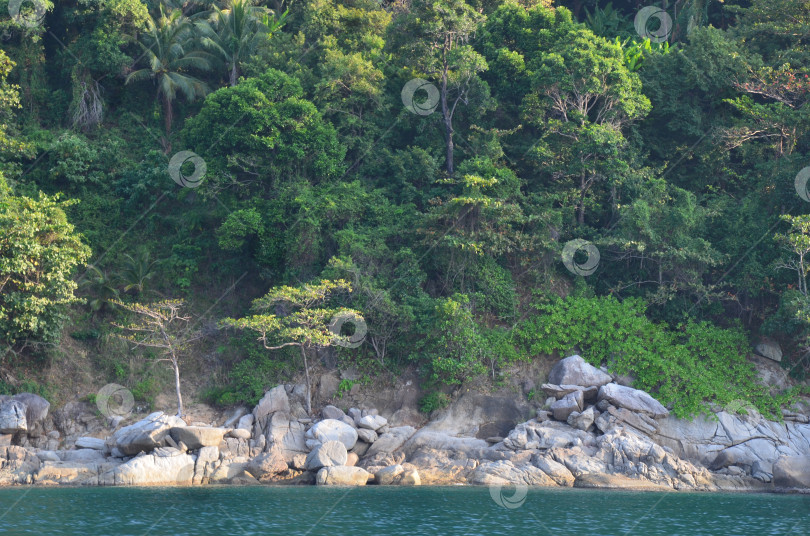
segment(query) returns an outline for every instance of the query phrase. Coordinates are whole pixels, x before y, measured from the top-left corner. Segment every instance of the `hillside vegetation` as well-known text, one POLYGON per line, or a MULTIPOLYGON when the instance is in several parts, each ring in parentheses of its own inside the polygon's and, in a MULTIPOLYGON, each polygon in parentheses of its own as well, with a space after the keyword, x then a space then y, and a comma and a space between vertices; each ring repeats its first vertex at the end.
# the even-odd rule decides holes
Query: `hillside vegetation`
POLYGON ((683 416, 744 398, 773 417, 799 390, 777 393, 759 384, 747 354, 763 337, 778 341, 785 353, 780 365, 800 383, 810 371, 810 301, 806 280, 810 250, 810 4, 796 0, 680 0, 651 17, 634 2, 474 0, 36 0, 1 2, 0 91, 0 394, 33 390, 55 401, 88 396, 108 382, 124 384, 147 407, 161 393, 185 392, 213 404, 255 403, 269 386, 292 378, 311 384, 312 367, 352 366, 363 374, 338 389, 418 370, 424 391, 423 410, 436 409, 467 383, 502 386, 516 364, 579 350, 587 360, 627 375, 683 416))

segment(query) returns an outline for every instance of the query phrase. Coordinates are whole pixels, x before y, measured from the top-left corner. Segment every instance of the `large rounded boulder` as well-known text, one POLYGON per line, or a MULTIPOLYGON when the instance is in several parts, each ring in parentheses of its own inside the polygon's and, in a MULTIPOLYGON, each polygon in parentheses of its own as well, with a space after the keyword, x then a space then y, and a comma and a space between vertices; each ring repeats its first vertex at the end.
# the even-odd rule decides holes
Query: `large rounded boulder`
POLYGON ((552 384, 561 385, 573 385, 586 387, 593 386, 601 386, 609 383, 613 380, 610 375, 589 364, 580 355, 573 355, 563 359, 554 365, 549 374, 548 382, 552 384))
POLYGON ((334 419, 325 419, 313 425, 306 433, 306 438, 310 439, 314 439, 323 443, 330 441, 338 441, 344 444, 347 450, 351 450, 355 445, 358 439, 358 434, 355 428, 341 421, 334 419))
POLYGON ((306 459, 305 466, 307 470, 316 471, 324 467, 341 466, 347 464, 348 454, 344 444, 338 441, 328 441, 315 447, 309 454, 306 459))
POLYGON ((14 399, 8 399, 4 401, 0 401, 0 434, 14 434, 20 432, 24 432, 28 430, 28 424, 26 416, 26 408, 24 404, 14 399))

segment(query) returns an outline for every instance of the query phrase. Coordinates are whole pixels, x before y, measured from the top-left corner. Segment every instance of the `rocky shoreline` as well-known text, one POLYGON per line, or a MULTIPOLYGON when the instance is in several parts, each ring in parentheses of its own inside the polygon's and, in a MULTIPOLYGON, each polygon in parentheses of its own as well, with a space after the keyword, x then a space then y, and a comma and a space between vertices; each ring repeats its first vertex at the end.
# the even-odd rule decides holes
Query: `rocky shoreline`
POLYGON ((238 408, 218 427, 157 412, 124 427, 119 417, 95 434, 103 437, 78 436, 69 448, 58 449, 65 443, 61 434, 76 429, 63 412, 48 417, 48 402, 32 394, 0 398, 0 485, 75 485, 121 486, 306 484, 354 486, 369 485, 503 485, 653 490, 791 492, 810 492, 810 409, 803 407, 785 414, 784 422, 769 421, 754 414, 720 409, 712 416, 689 421, 675 418, 649 394, 615 382, 621 381, 574 355, 558 362, 541 388, 548 398, 539 411, 508 398, 468 393, 419 429, 408 412, 399 411, 385 417, 373 408, 342 410, 330 404, 322 408, 319 419, 312 419, 303 408, 303 386, 280 385, 268 391, 254 409, 238 408))

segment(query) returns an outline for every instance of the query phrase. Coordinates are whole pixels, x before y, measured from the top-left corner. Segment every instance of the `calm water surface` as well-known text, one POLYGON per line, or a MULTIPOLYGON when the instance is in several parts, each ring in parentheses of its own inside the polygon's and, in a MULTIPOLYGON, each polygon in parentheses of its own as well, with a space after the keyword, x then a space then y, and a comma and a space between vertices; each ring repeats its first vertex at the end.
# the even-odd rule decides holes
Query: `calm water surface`
MULTIPOLYGON (((680 535, 687 536, 710 535, 810 535, 810 496, 749 494, 651 493, 568 489, 531 490, 523 503, 513 509, 497 505, 487 487, 355 488, 279 487, 200 487, 188 488, 0 488, 0 535, 155 536, 227 535, 240 536, 265 535, 382 535, 511 535, 680 535)), ((509 499, 513 492, 505 489, 504 496, 509 499)))

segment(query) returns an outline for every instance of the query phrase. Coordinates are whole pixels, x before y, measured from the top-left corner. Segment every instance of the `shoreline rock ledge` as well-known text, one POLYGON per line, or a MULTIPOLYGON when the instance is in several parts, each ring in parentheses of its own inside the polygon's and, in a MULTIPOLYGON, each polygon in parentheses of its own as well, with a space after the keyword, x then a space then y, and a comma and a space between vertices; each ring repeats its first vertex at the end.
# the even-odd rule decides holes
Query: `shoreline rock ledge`
POLYGON ((0 398, 0 485, 114 485, 301 484, 331 486, 398 485, 496 485, 523 484, 532 486, 651 490, 810 492, 810 404, 790 409, 782 423, 720 410, 693 420, 678 419, 648 393, 627 386, 626 378, 615 378, 574 354, 555 364, 541 389, 548 398, 539 411, 519 398, 466 393, 419 430, 371 408, 342 410, 330 405, 323 407, 317 419, 303 411, 303 387, 283 384, 268 391, 253 411, 238 410, 221 427, 187 422, 159 411, 127 426, 104 430, 71 441, 74 448, 60 449, 60 432, 75 430, 67 406, 50 419, 47 402, 34 395, 0 398))

